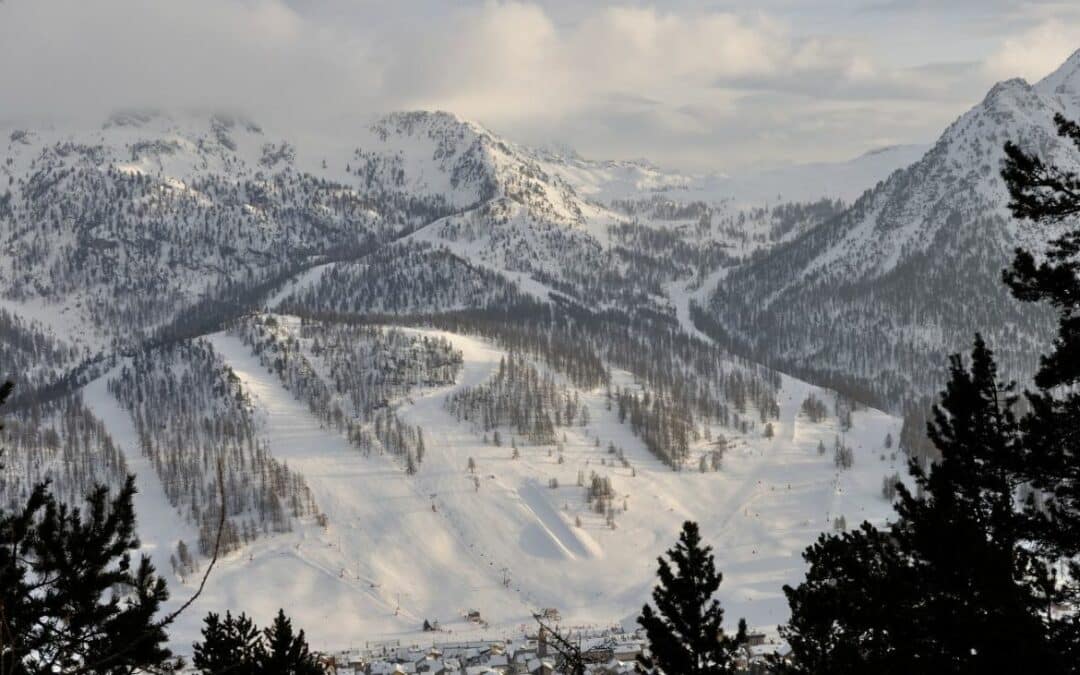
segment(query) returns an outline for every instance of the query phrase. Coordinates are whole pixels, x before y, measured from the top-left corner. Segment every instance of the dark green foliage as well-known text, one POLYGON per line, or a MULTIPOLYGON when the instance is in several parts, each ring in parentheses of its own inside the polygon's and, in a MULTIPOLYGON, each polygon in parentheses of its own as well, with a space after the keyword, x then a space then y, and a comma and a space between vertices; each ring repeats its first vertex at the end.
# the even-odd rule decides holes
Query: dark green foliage
MULTIPOLYGON (((1052 600, 1067 605, 1080 601, 1080 567, 1074 560, 1080 552, 1080 394, 1075 386, 1080 382, 1080 229, 1075 224, 1075 216, 1080 213, 1080 175, 1049 164, 1009 143, 1003 175, 1012 199, 1009 206, 1017 218, 1030 220, 1039 225, 1055 225, 1058 233, 1039 260, 1032 252, 1018 248, 1012 267, 1004 273, 1004 279, 1019 300, 1050 305, 1058 312, 1058 334, 1051 353, 1042 357, 1035 380, 1038 390, 1026 393, 1031 410, 1021 421, 1026 466, 1033 494, 1029 508, 1035 548, 1047 562, 1066 561, 1071 573, 1048 590, 1052 600), (1059 226, 1065 222, 1071 225, 1063 231, 1059 226)), ((1062 652, 1072 656, 1070 662, 1077 663, 1080 650, 1080 623, 1074 617, 1066 616, 1053 620, 1050 630, 1062 652)), ((1080 151, 1080 126, 1058 114, 1055 118, 1059 134, 1080 151)))
POLYGON ((957 356, 952 358, 949 383, 934 411, 928 434, 942 457, 928 472, 915 460, 910 466, 920 497, 899 484, 896 521, 884 531, 865 523, 857 532, 823 536, 803 555, 811 566, 805 581, 796 588, 785 587, 793 617, 780 631, 792 646, 796 663, 792 671, 810 673, 911 673, 1044 672, 1059 672, 1064 663, 1051 644, 1040 614, 1046 605, 1044 570, 1029 551, 1025 537, 1026 515, 1015 496, 1021 483, 1019 433, 1012 413, 1011 385, 999 383, 992 354, 977 337, 969 371, 957 356))
POLYGON ((233 675, 254 675, 257 671, 258 658, 263 649, 262 636, 249 617, 243 614, 235 618, 227 611, 223 621, 218 614, 210 613, 204 620, 205 625, 202 630, 203 642, 194 644, 193 666, 203 673, 216 673, 227 672, 233 675))
POLYGON ((308 647, 303 630, 294 634, 291 622, 280 609, 272 625, 264 631, 265 643, 265 650, 260 663, 262 673, 277 675, 316 675, 323 672, 308 647))
MULTIPOLYGON (((164 621, 155 621, 155 616, 168 596, 166 586, 145 556, 134 564, 130 553, 139 548, 133 506, 134 480, 131 476, 113 498, 106 487, 96 487, 86 498, 85 508, 73 508, 56 500, 47 483, 36 485, 22 506, 10 512, 0 511, 0 670, 5 675, 64 673, 127 674, 171 664, 164 621)), ((0 388, 0 404, 10 394, 11 386, 0 388)))
MULTIPOLYGON (((1017 299, 1051 306, 1059 315, 1058 337, 1050 354, 1042 357, 1033 392, 1026 392, 1030 410, 1019 422, 1014 418, 1012 386, 998 383, 995 360, 980 338, 976 340, 970 372, 953 356, 949 383, 928 427, 928 437, 941 458, 927 473, 919 460, 910 465, 921 494, 920 498, 899 485, 896 522, 885 532, 865 524, 858 532, 823 537, 804 554, 811 567, 805 583, 786 590, 794 616, 782 632, 794 648, 794 672, 862 673, 1080 672, 1080 622, 1073 613, 1054 610, 1080 601, 1075 558, 1080 551, 1080 397, 1075 385, 1080 382, 1080 229, 1074 227, 1053 239, 1042 257, 1020 248, 1003 278, 1017 299), (1054 572, 1065 561, 1071 572, 1060 579, 1054 572)), ((1080 175, 1048 165, 1009 142, 1002 174, 1009 188, 1013 215, 1040 223, 1060 224, 1080 213, 1080 175)), ((1060 134, 1080 149, 1080 127, 1058 115, 1055 119, 1060 134)))
POLYGON ((216 675, 227 672, 231 675, 319 675, 324 672, 314 655, 310 653, 304 632, 294 633, 290 621, 280 609, 272 625, 261 632, 244 613, 235 618, 227 612, 223 622, 218 614, 211 613, 204 619, 203 640, 194 645, 193 665, 204 675, 216 675))
POLYGON ((888 535, 865 523, 857 530, 838 534, 824 534, 803 554, 810 566, 806 579, 795 588, 785 587, 792 615, 782 634, 789 643, 798 663, 790 672, 811 673, 827 673, 895 672, 887 669, 897 656, 897 643, 911 639, 906 635, 920 624, 910 622, 912 610, 908 590, 913 587, 912 570, 905 565, 888 535))
POLYGON ((740 622, 738 634, 734 637, 723 634, 723 611, 718 601, 713 598, 722 580, 722 575, 716 570, 711 547, 702 545, 697 524, 688 520, 683 526, 678 543, 666 553, 669 560, 658 558, 658 575, 661 583, 652 591, 657 610, 646 604, 637 621, 645 629, 653 662, 667 675, 708 675, 734 672, 733 658, 740 644, 745 641, 745 622, 740 622))

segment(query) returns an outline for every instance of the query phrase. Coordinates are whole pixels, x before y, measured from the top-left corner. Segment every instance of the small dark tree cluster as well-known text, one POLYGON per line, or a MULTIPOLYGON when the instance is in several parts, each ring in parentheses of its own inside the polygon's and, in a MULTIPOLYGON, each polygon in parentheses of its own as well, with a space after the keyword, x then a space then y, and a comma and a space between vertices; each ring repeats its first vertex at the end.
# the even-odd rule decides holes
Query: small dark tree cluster
POLYGON ((583 423, 588 418, 588 413, 577 392, 556 382, 550 373, 541 374, 522 354, 512 352, 500 362, 499 370, 490 381, 480 386, 460 388, 445 400, 446 409, 462 421, 470 422, 478 431, 488 432, 500 427, 508 427, 519 437, 535 445, 550 445, 556 442, 556 428, 583 423))
POLYGON ((693 419, 688 410, 679 407, 672 401, 651 394, 647 391, 639 395, 635 390, 623 389, 614 393, 620 422, 628 422, 634 434, 640 437, 648 450, 667 465, 675 469, 679 469, 689 456, 689 443, 699 437, 693 419))
POLYGON ((800 412, 805 415, 811 423, 819 423, 827 417, 828 413, 828 409, 827 405, 812 393, 803 401, 800 408, 800 412))
POLYGON ((235 617, 227 611, 224 618, 212 612, 205 618, 201 641, 195 643, 192 663, 198 672, 207 675, 220 675, 224 673, 243 675, 321 675, 325 672, 317 658, 310 650, 303 630, 295 632, 288 617, 280 609, 271 626, 261 631, 245 613, 235 617))
POLYGON ((891 475, 883 476, 881 492, 883 498, 890 503, 894 501, 898 493, 898 485, 902 482, 898 472, 895 472, 891 475))
POLYGON ((839 469, 843 470, 850 469, 854 464, 854 452, 852 448, 844 443, 838 436, 834 442, 834 465, 839 469))

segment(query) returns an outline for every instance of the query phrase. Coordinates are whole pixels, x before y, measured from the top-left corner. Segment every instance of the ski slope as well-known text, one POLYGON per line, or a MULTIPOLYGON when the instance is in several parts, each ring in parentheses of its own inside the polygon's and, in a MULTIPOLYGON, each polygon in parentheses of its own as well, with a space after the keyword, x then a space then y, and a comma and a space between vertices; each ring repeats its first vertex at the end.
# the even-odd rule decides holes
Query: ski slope
MULTIPOLYGON (((504 352, 482 340, 462 335, 413 330, 447 337, 463 354, 464 366, 455 385, 418 390, 396 404, 402 420, 423 426, 428 450, 417 474, 409 477, 391 456, 363 456, 336 431, 323 426, 237 338, 223 333, 210 336, 215 349, 235 371, 257 408, 261 430, 275 457, 302 473, 329 525, 305 522, 290 533, 260 539, 219 561, 203 595, 172 632, 178 649, 185 650, 195 638, 206 611, 244 611, 263 622, 283 606, 320 649, 357 647, 370 640, 416 639, 423 620, 438 620, 450 638, 515 634, 540 607, 557 607, 568 625, 632 624, 655 583, 655 558, 672 545, 683 520, 698 520, 725 576, 719 593, 731 623, 744 616, 751 625, 771 630, 787 616, 781 585, 798 581, 803 573, 802 550, 842 514, 851 526, 865 518, 878 523, 891 512, 880 492, 882 476, 901 467, 881 446, 886 433, 898 436, 899 420, 873 410, 858 410, 844 441, 855 449, 855 467, 845 472, 834 468, 831 448, 838 431, 835 416, 813 425, 797 412, 809 392, 829 401, 827 393, 785 376, 774 438, 731 435, 721 472, 673 472, 653 457, 606 406, 603 390, 578 392, 591 411, 589 426, 567 427, 563 464, 549 448, 520 445, 521 458, 513 460, 508 431, 498 448, 445 410, 443 401, 457 388, 481 384, 494 374, 504 352), (589 508, 577 472, 610 476, 617 496, 616 529, 589 508), (605 449, 610 441, 623 448, 632 468, 615 463, 605 449), (469 609, 479 610, 487 626, 472 625, 462 618, 469 609), (471 456, 477 466, 475 477, 465 469, 471 456), (816 450, 820 439, 831 449, 824 455, 816 450)), ((86 393, 139 473, 139 518, 144 546, 164 573, 177 538, 195 538, 168 505, 152 468, 139 457, 133 426, 98 380, 86 393)), ((188 596, 198 580, 173 578, 174 605, 188 596)), ((629 373, 615 371, 619 386, 634 384, 629 373)))

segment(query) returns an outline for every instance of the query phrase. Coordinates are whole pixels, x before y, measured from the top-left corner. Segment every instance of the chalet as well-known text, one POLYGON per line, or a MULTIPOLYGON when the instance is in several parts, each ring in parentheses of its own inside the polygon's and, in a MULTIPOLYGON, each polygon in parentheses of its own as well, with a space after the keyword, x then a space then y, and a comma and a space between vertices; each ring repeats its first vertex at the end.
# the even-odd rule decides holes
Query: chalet
POLYGON ((608 662, 614 660, 614 651, 612 647, 605 645, 590 648, 583 651, 581 655, 585 664, 599 664, 608 662))
MULTIPOLYGON (((451 669, 451 665, 447 662, 438 657, 428 655, 415 662, 415 671, 417 674, 432 675, 447 675, 458 672, 459 668, 451 669)), ((456 666, 456 663, 452 665, 456 666)))

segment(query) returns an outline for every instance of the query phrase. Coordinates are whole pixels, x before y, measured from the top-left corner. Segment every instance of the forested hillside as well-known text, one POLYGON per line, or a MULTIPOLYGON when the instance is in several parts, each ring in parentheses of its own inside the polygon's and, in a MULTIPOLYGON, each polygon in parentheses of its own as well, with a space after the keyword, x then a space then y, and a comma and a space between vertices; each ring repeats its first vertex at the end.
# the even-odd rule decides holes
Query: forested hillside
POLYGON ((1004 372, 1024 381, 1034 372, 1038 350, 1051 336, 1052 314, 1047 308, 1016 301, 1000 281, 1017 245, 1039 250, 1054 234, 1019 227, 1006 211, 1007 194, 999 173, 1007 139, 1073 169, 1077 168, 1067 140, 1059 138, 1052 118, 1058 112, 1074 118, 1080 109, 1080 57, 1074 56, 1052 75, 1034 85, 1016 79, 997 84, 983 101, 955 121, 920 161, 896 173, 835 218, 732 269, 693 313, 698 326, 730 347, 782 369, 837 386, 884 405, 895 406, 936 392, 945 376, 940 355, 963 350, 977 328, 992 345, 1004 372))

